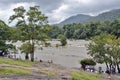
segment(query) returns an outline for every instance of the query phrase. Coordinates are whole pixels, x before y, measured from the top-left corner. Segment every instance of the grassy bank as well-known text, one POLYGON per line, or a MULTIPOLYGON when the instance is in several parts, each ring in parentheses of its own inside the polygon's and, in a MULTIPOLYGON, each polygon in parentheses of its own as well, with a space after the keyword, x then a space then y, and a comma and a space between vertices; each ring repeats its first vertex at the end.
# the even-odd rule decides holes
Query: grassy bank
POLYGON ((0 64, 4 63, 7 64, 20 66, 28 67, 32 67, 32 63, 33 64, 37 62, 33 62, 26 60, 22 61, 24 60, 14 60, 10 59, 0 58, 0 64))
POLYGON ((27 74, 31 74, 33 72, 29 71, 16 68, 0 68, 0 75, 4 75, 17 74, 23 75, 27 74))
POLYGON ((72 80, 102 80, 102 79, 94 75, 84 72, 72 72, 71 74, 72 80))
POLYGON ((54 76, 57 75, 53 72, 48 71, 44 70, 40 69, 42 70, 39 70, 40 73, 50 76, 54 76))

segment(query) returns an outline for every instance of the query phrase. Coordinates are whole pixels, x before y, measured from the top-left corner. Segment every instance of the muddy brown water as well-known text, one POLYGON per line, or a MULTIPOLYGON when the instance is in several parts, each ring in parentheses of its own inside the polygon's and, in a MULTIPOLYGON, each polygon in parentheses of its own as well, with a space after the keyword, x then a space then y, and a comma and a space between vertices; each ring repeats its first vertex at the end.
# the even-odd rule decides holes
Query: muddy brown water
MULTIPOLYGON (((51 43, 51 47, 43 47, 43 50, 41 50, 41 46, 37 46, 35 50, 35 59, 39 61, 40 60, 47 61, 51 61, 52 59, 53 63, 62 65, 63 66, 69 68, 80 68, 80 60, 86 58, 90 58, 90 57, 87 53, 88 50, 87 49, 86 45, 89 44, 90 41, 80 40, 69 40, 67 41, 67 45, 64 47, 58 46, 60 47, 56 47, 56 44, 60 44, 60 42, 56 40, 51 40, 53 41, 49 41, 47 42, 51 43)), ((18 51, 19 54, 15 55, 19 58, 20 58, 24 59, 24 55, 23 53, 22 55, 20 51, 18 51)), ((17 47, 20 47, 21 43, 22 44, 19 40, 18 42, 13 44, 17 45, 17 47)), ((96 67, 101 66, 105 66, 100 64, 99 64, 98 63, 96 67)))

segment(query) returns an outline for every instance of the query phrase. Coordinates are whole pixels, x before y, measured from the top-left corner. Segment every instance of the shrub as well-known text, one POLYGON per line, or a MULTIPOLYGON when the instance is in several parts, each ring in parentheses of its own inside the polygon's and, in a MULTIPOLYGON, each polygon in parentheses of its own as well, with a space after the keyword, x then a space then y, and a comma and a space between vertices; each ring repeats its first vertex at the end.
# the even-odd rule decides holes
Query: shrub
POLYGON ((65 46, 67 44, 67 40, 65 36, 63 35, 58 35, 58 39, 60 39, 61 45, 61 46, 65 46))
POLYGON ((45 46, 46 47, 51 46, 51 43, 47 43, 46 41, 45 46))
POLYGON ((81 66, 82 65, 92 65, 92 66, 96 65, 96 63, 93 59, 89 58, 86 58, 80 61, 81 66))

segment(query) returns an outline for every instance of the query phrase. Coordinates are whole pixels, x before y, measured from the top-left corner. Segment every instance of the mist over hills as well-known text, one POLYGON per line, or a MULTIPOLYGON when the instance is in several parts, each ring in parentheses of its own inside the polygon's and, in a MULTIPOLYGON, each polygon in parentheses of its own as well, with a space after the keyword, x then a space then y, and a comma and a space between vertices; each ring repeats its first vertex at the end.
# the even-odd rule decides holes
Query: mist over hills
POLYGON ((120 9, 114 9, 107 12, 104 12, 96 16, 92 16, 83 14, 79 14, 74 16, 72 16, 57 24, 55 25, 59 26, 63 26, 67 24, 78 23, 86 23, 91 22, 104 21, 108 21, 120 18, 120 9))

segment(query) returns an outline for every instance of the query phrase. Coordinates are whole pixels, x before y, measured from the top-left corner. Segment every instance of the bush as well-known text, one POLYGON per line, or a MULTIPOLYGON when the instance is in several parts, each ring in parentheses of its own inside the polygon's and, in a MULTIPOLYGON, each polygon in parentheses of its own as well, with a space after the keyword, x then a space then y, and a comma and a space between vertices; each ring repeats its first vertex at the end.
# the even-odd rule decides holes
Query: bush
POLYGON ((60 39, 61 45, 61 46, 65 46, 67 44, 67 40, 65 36, 63 35, 58 35, 58 39, 60 39))
POLYGON ((47 43, 46 41, 45 46, 46 47, 51 46, 51 43, 47 43))
POLYGON ((92 66, 96 65, 96 63, 93 59, 89 58, 86 58, 80 61, 81 66, 82 65, 92 65, 92 66))

